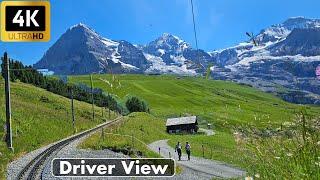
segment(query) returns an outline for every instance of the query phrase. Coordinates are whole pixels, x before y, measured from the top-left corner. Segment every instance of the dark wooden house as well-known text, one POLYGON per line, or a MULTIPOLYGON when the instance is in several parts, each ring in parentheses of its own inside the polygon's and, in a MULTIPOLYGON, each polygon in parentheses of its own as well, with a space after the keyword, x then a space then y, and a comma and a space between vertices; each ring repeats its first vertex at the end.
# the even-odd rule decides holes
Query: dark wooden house
POLYGON ((187 117, 171 118, 167 119, 166 124, 167 132, 170 133, 177 133, 181 132, 194 133, 198 131, 198 126, 197 117, 195 116, 191 116, 187 117))

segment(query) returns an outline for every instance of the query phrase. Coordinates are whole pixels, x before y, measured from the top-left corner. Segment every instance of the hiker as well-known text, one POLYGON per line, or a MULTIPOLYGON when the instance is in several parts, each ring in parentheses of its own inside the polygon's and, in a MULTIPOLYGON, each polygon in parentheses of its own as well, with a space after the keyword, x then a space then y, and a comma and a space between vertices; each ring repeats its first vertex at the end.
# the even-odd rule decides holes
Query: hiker
POLYGON ((190 144, 187 142, 186 143, 185 149, 188 156, 188 160, 190 160, 191 148, 190 144))
POLYGON ((181 155, 182 153, 181 146, 180 142, 178 142, 175 148, 175 152, 177 152, 178 153, 179 161, 181 160, 181 155))

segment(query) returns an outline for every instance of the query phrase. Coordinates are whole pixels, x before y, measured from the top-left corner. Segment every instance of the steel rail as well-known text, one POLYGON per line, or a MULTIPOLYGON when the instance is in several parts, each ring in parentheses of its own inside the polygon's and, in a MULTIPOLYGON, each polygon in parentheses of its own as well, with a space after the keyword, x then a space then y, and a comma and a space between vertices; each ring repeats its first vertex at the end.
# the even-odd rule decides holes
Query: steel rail
POLYGON ((119 117, 109 122, 104 123, 93 128, 77 134, 70 137, 64 139, 54 144, 39 154, 28 163, 24 166, 24 167, 19 173, 17 177, 17 179, 24 179, 31 180, 36 179, 39 174, 39 172, 47 159, 56 152, 57 152, 67 145, 71 142, 82 137, 100 129, 106 126, 109 126, 123 119, 123 117, 119 117))

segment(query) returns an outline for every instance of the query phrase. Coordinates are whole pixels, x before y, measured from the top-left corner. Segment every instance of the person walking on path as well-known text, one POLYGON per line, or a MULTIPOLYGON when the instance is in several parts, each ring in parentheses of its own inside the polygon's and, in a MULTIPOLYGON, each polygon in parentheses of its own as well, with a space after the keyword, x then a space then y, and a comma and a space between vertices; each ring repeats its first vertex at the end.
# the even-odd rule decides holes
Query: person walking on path
POLYGON ((188 156, 188 160, 190 160, 191 148, 190 144, 187 142, 186 143, 185 149, 188 156))
POLYGON ((175 152, 179 153, 178 154, 179 162, 181 159, 182 150, 180 142, 178 142, 175 148, 175 152))

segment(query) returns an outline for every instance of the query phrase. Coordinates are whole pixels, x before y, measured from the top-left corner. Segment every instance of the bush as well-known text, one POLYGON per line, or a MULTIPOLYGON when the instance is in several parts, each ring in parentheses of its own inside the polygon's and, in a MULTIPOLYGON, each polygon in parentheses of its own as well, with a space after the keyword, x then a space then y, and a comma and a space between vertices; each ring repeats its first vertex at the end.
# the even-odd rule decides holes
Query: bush
POLYGON ((130 113, 133 112, 149 112, 149 109, 145 101, 137 97, 132 96, 134 97, 129 97, 126 101, 126 106, 130 113))
POLYGON ((49 101, 49 99, 47 97, 43 96, 41 96, 40 99, 41 103, 42 102, 48 103, 49 101))

